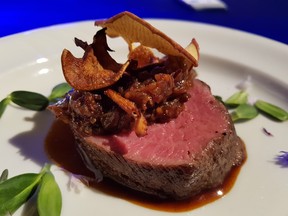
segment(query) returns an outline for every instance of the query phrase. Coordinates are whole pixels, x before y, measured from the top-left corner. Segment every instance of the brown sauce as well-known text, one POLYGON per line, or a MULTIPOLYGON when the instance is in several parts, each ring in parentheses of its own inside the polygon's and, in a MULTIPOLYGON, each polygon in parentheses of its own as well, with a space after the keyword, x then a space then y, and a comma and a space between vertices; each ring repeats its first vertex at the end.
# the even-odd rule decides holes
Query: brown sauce
MULTIPOLYGON (((103 192, 112 196, 121 198, 140 206, 155 210, 171 212, 180 212, 189 211, 217 200, 227 194, 232 188, 242 167, 240 166, 232 169, 232 170, 227 177, 223 185, 212 190, 207 191, 191 199, 180 201, 174 201, 160 200, 156 198, 151 198, 151 196, 141 194, 137 192, 133 191, 110 180, 106 179, 100 183, 90 183, 91 188, 103 192)), ((74 174, 85 175, 83 176, 93 177, 93 175, 85 166, 75 147, 73 135, 69 127, 65 124, 59 121, 55 121, 52 126, 45 140, 45 148, 46 152, 51 159, 53 161, 58 165, 74 174)))

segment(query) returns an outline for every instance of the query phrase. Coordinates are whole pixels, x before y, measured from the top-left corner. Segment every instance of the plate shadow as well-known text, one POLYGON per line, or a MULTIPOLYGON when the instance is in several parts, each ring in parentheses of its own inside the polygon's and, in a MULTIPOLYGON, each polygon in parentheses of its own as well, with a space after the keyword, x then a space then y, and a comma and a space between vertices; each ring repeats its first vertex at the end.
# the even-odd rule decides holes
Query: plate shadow
POLYGON ((34 124, 31 130, 20 133, 9 139, 9 143, 10 143, 19 149, 19 154, 25 157, 25 159, 29 159, 33 161, 42 167, 43 167, 45 163, 51 163, 51 162, 45 152, 45 139, 48 132, 51 126, 51 125, 55 118, 48 110, 38 112, 31 118, 25 118, 24 121, 33 122, 34 124))

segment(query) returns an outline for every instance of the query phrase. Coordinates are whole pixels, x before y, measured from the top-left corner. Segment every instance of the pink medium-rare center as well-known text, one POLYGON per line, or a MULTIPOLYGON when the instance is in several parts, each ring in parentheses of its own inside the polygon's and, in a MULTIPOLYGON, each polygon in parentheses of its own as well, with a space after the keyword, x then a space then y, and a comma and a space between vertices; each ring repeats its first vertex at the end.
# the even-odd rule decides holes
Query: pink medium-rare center
POLYGON ((127 159, 144 162, 156 165, 158 164, 167 165, 171 164, 175 165, 185 163, 195 155, 205 149, 211 140, 216 139, 226 133, 230 127, 227 115, 224 115, 225 110, 219 106, 219 103, 215 103, 215 97, 210 93, 210 89, 202 87, 203 83, 196 79, 194 83, 193 91, 189 92, 191 94, 191 98, 185 105, 190 108, 183 112, 176 118, 167 123, 159 124, 154 124, 148 127, 148 132, 146 136, 142 137, 138 137, 134 131, 110 136, 90 136, 84 139, 88 142, 105 149, 107 151, 111 151, 122 155, 127 159))

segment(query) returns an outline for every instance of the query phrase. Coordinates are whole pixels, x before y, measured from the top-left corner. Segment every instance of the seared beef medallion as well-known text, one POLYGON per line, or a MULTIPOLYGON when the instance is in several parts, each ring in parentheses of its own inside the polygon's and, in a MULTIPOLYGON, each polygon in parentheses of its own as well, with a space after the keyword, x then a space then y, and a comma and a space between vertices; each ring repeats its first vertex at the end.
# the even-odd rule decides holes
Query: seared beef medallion
POLYGON ((75 43, 84 50, 83 58, 75 58, 69 50, 64 50, 62 56, 62 66, 64 75, 67 81, 73 88, 64 99, 49 107, 56 117, 70 125, 76 139, 78 149, 88 167, 93 171, 100 171, 104 176, 133 189, 162 198, 177 199, 185 199, 196 195, 205 190, 219 186, 233 167, 241 165, 246 156, 245 147, 236 134, 233 123, 227 110, 223 104, 214 98, 208 85, 195 78, 196 74, 194 69, 198 64, 199 55, 198 51, 199 47, 195 39, 185 49, 162 33, 140 18, 128 12, 123 12, 107 20, 97 21, 96 25, 103 27, 93 38, 93 43, 89 44, 76 38, 75 43), (110 37, 123 37, 129 46, 129 54, 125 63, 121 64, 112 59, 109 53, 110 49, 106 40, 106 34, 110 37), (154 48, 163 53, 165 57, 156 57, 150 48, 154 48), (137 41, 140 45, 134 46, 137 41))

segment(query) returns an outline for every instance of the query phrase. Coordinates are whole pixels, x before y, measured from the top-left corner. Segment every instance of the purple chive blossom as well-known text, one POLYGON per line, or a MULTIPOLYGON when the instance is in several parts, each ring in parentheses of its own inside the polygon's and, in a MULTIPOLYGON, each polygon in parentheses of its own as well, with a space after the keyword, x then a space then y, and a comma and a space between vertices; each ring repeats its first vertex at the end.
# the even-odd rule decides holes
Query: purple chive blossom
POLYGON ((273 134, 267 130, 268 129, 263 128, 263 131, 265 135, 269 136, 273 136, 273 134))
POLYGON ((288 167, 288 152, 286 151, 280 151, 281 154, 276 157, 276 162, 277 164, 282 166, 283 167, 288 167))

